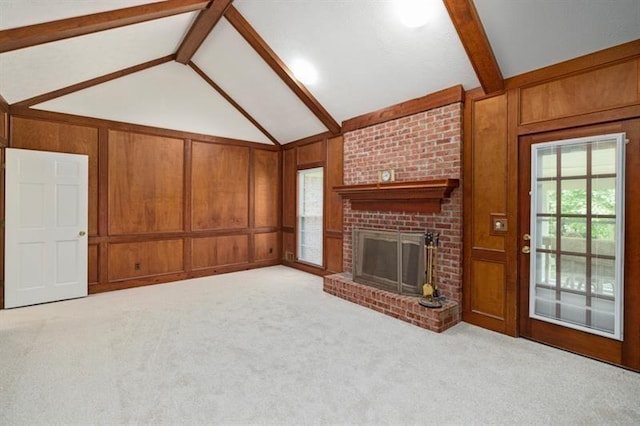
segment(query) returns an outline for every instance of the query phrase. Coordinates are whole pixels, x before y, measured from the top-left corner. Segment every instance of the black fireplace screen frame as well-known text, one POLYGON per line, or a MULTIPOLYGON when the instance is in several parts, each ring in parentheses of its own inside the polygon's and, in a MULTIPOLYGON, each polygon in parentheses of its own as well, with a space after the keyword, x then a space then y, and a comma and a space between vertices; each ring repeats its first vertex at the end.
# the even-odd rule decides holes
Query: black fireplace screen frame
POLYGON ((354 281, 363 284, 398 294, 418 296, 422 295, 422 286, 425 282, 425 245, 424 234, 416 233, 358 228, 354 228, 352 232, 352 275, 354 281))

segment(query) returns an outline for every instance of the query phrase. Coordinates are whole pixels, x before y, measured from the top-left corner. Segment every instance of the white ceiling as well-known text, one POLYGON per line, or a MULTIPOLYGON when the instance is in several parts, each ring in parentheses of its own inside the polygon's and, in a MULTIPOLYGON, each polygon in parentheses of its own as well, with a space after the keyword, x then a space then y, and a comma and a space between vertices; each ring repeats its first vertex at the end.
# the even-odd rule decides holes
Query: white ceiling
POLYGON ((394 104, 431 93, 461 83, 468 88, 477 87, 479 83, 442 2, 433 0, 433 16, 425 26, 412 29, 403 26, 397 17, 391 1, 352 0, 334 1, 264 1, 236 0, 233 4, 289 67, 295 58, 303 57, 317 67, 320 81, 307 87, 310 91, 338 122, 394 104))
POLYGON ((96 13, 139 5, 159 1, 157 0, 39 0, 0 0, 0 5, 2 9, 2 13, 0 13, 0 30, 30 25, 73 17, 96 13))
MULTIPOLYGON (((289 67, 296 58, 304 58, 316 66, 320 77, 317 83, 306 86, 337 122, 459 84, 468 89, 478 87, 479 83, 441 0, 428 0, 433 14, 426 26, 412 29, 402 26, 393 9, 394 0, 236 0, 232 3, 289 67)), ((474 0, 503 75, 508 77, 640 38, 640 0, 474 0)), ((268 139, 187 66, 168 63, 41 104, 36 108, 266 143, 268 139)), ((0 94, 11 104, 93 78, 175 53, 197 13, 193 12, 0 54, 0 94)), ((192 60, 271 134, 282 143, 325 132, 326 128, 270 69, 226 20, 222 18, 192 60)), ((0 30, 153 2, 158 0, 0 0, 0 30)))
POLYGON ((49 101, 35 106, 35 108, 152 126, 271 144, 266 137, 190 68, 176 62, 170 62, 49 101))
POLYGON ((640 0, 474 0, 478 12, 504 77, 510 77, 640 38, 640 0))
MULTIPOLYGON (((197 13, 193 12, 114 29, 7 52, 0 55, 0 93, 10 104, 106 74, 165 56, 175 52, 197 13)), ((0 0, 0 7, 4 7, 4 0, 0 0)))
POLYGON ((222 18, 193 58, 193 62, 240 105, 271 134, 279 141, 284 143, 327 131, 327 129, 278 76, 255 52, 252 48, 226 20, 222 18))

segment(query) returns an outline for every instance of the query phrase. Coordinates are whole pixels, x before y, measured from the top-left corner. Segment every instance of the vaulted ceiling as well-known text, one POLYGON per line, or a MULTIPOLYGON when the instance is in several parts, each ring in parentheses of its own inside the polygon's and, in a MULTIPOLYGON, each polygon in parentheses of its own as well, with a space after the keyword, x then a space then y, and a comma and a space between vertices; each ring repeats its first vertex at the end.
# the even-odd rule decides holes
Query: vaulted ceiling
POLYGON ((143 0, 0 0, 0 96, 13 105, 271 144, 282 144, 320 133, 339 133, 342 121, 459 84, 466 89, 482 86, 487 93, 502 89, 503 79, 640 38, 640 0, 415 0, 429 6, 425 25, 415 28, 404 27, 396 13, 397 2, 413 0, 169 0, 163 2, 143 0), (299 58, 313 64, 318 74, 317 82, 302 84, 291 71, 299 58))

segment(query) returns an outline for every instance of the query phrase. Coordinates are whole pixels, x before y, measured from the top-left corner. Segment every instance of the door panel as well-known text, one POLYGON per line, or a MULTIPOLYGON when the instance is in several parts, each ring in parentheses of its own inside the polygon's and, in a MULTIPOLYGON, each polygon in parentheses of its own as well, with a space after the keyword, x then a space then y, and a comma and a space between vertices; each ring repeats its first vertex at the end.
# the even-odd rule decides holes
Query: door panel
POLYGON ((7 149, 6 192, 5 307, 9 308, 85 296, 87 295, 87 253, 88 199, 88 156, 15 149, 7 149))
POLYGON ((636 302, 640 294, 640 263, 632 254, 638 252, 638 242, 630 232, 638 226, 628 219, 624 243, 620 246, 625 252, 623 291, 616 292, 611 286, 611 278, 615 273, 615 243, 609 236, 611 217, 617 216, 601 195, 611 189, 612 179, 609 160, 600 162, 603 152, 595 152, 601 147, 595 146, 593 150, 557 151, 560 156, 567 154, 567 164, 575 164, 572 170, 561 171, 562 160, 551 155, 533 162, 538 177, 536 187, 531 188, 532 146, 553 141, 625 132, 628 140, 626 147, 626 191, 619 216, 629 218, 640 206, 635 183, 639 177, 636 165, 640 156, 640 121, 629 121, 521 137, 519 143, 519 222, 520 248, 532 247, 532 254, 521 253, 519 258, 520 296, 520 334, 525 337, 588 356, 640 370, 640 335, 637 326, 640 315, 640 308, 636 302), (622 333, 618 341, 609 329, 613 327, 612 316, 616 296, 623 300, 622 333), (585 203, 571 201, 572 193, 591 194, 585 203), (531 214, 531 195, 536 201, 534 215, 531 214), (530 292, 530 278, 533 274, 536 287, 530 292), (591 327, 600 329, 596 333, 583 331, 591 327))

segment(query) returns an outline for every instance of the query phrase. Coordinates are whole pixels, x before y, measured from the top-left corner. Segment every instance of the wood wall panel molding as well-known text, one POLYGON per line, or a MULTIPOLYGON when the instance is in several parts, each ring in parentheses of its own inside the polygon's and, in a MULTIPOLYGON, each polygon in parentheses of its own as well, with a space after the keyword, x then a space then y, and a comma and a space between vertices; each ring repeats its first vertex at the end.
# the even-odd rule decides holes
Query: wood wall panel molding
POLYGON ((109 245, 109 275, 110 281, 119 281, 129 279, 167 274, 179 272, 183 272, 183 239, 152 241, 132 243, 118 243, 109 245))
POLYGON ((250 161, 248 148, 194 142, 192 148, 192 178, 191 182, 192 192, 192 230, 233 229, 243 229, 249 227, 249 173, 250 161))
POLYGON ((474 313, 496 319, 496 320, 505 321, 506 308, 505 269, 504 263, 500 263, 481 260, 471 260, 471 273, 474 281, 471 287, 470 302, 470 310, 474 313))
POLYGON ((210 6, 201 11, 187 33, 176 53, 176 61, 183 64, 188 64, 190 60, 224 14, 226 10, 231 4, 233 0, 212 0, 210 6))
MULTIPOLYGON (((4 227, 0 227, 0 277, 3 277, 0 281, 0 309, 4 309, 4 261, 5 255, 4 251, 5 247, 5 232, 4 227)), ((5 173, 3 168, 0 172, 0 219, 4 224, 5 214, 5 173)), ((5 149, 0 147, 0 164, 5 164, 5 149)))
POLYGON ((463 173, 464 195, 464 225, 464 257, 469 262, 464 262, 463 285, 463 321, 506 334, 515 335, 517 330, 517 322, 511 311, 517 308, 517 298, 508 289, 516 284, 508 280, 514 265, 506 261, 510 255, 506 252, 511 236, 517 234, 517 221, 511 210, 506 213, 509 222, 508 233, 493 237, 490 232, 490 215, 495 211, 505 212, 509 207, 509 198, 518 197, 509 192, 509 173, 518 173, 507 169, 511 146, 509 135, 510 122, 508 112, 509 100, 507 95, 486 96, 483 89, 468 92, 464 108, 464 134, 463 155, 465 160, 463 173), (493 163, 493 167, 486 166, 493 163))
POLYGON ((295 141, 290 142, 283 145, 283 149, 291 149, 319 141, 336 136, 330 132, 324 132, 322 133, 302 138, 295 141))
POLYGON ((325 140, 321 140, 316 142, 299 146, 297 150, 297 162, 296 164, 298 169, 311 166, 311 167, 315 167, 319 164, 324 164, 325 158, 325 154, 324 150, 325 146, 325 140))
POLYGON ((473 231, 472 240, 468 242, 475 247, 504 250, 504 237, 491 235, 490 216, 493 212, 506 212, 507 197, 505 184, 507 177, 507 96, 505 94, 473 102, 474 144, 470 160, 473 165, 472 175, 469 180, 472 187, 473 199, 470 213, 473 218, 473 231), (494 167, 485 167, 492 163, 494 167))
MULTIPOLYGON (((95 284, 89 287, 89 294, 95 294, 105 292, 138 287, 183 280, 190 278, 192 277, 185 272, 176 272, 178 273, 173 273, 144 277, 137 277, 120 281, 102 282, 98 284, 95 284)), ((207 276, 212 274, 203 274, 207 276)))
POLYGON ((284 161, 283 168, 283 203, 282 207, 283 211, 282 216, 282 226, 285 227, 295 228, 296 224, 297 201, 296 190, 296 173, 297 167, 296 160, 297 156, 296 149, 289 149, 284 151, 283 156, 284 161))
MULTIPOLYGON (((507 90, 507 97, 507 179, 506 183, 507 205, 506 213, 509 224, 518 224, 518 226, 510 226, 510 231, 505 234, 506 267, 505 265, 506 274, 505 298, 506 304, 506 317, 504 333, 513 336, 518 336, 519 330, 518 316, 520 311, 518 298, 519 294, 518 289, 518 261, 520 254, 519 250, 521 241, 520 236, 522 232, 519 226, 518 190, 520 181, 520 174, 518 160, 520 154, 517 133, 519 94, 518 90, 507 90)), ((529 176, 524 176, 523 179, 529 179, 529 176)))
POLYGON ((3 112, 8 112, 9 110, 9 105, 8 103, 0 93, 0 111, 3 112))
POLYGON ((11 148, 17 148, 87 155, 89 159, 89 223, 89 235, 94 236, 98 234, 98 159, 99 155, 98 136, 98 129, 91 127, 41 121, 16 117, 11 117, 11 148))
POLYGON ((340 126, 324 107, 318 102, 304 85, 296 79, 293 73, 268 45, 265 41, 235 8, 231 4, 226 11, 225 16, 230 23, 282 80, 298 97, 316 116, 332 134, 339 134, 341 130, 340 126))
POLYGON ((249 235, 232 235, 230 236, 223 236, 196 238, 191 238, 192 250, 192 266, 194 270, 249 263, 249 235))
POLYGON ((574 127, 578 127, 590 125, 630 119, 640 117, 640 104, 603 111, 600 111, 581 115, 558 119, 518 126, 516 124, 515 134, 520 136, 558 130, 574 127))
POLYGON ((0 111, 0 147, 4 147, 8 146, 8 140, 9 142, 8 133, 8 129, 9 125, 8 124, 9 116, 8 112, 0 111))
MULTIPOLYGON (((334 191, 334 187, 343 185, 343 167, 344 163, 343 158, 343 137, 339 136, 334 138, 327 140, 326 147, 327 152, 326 156, 325 177, 325 234, 332 232, 337 232, 341 237, 343 230, 343 204, 342 199, 338 193, 334 191)), ((341 268, 342 260, 340 260, 340 270, 341 268)))
POLYGON ((279 169, 280 171, 279 157, 279 153, 267 151, 254 150, 253 155, 254 185, 254 210, 255 214, 253 228, 273 227, 277 227, 279 223, 279 204, 280 182, 279 169))
POLYGON ((99 257, 98 253, 99 245, 88 245, 88 284, 91 285, 99 283, 99 257))
POLYGON ((342 261, 343 253, 343 241, 342 237, 338 238, 326 237, 325 240, 326 250, 325 248, 326 258, 326 270, 331 273, 337 273, 342 272, 343 268, 343 259, 342 261))
POLYGON ((14 105, 10 105, 10 112, 11 116, 16 116, 78 125, 100 127, 106 127, 112 130, 164 137, 183 139, 190 139, 208 143, 249 147, 266 150, 279 151, 280 148, 277 146, 222 137, 190 132, 168 129, 96 118, 82 116, 63 113, 53 112, 14 105))
POLYGON ((621 107, 640 104, 640 96, 638 60, 635 59, 600 68, 520 89, 520 125, 523 125, 614 109, 621 107))
POLYGON ((269 233, 260 233, 255 235, 254 261, 259 262, 279 259, 278 238, 278 232, 273 232, 269 233))
POLYGON ((465 93, 462 85, 457 85, 449 88, 391 106, 343 121, 342 126, 343 133, 349 132, 353 131, 400 118, 448 105, 453 103, 464 102, 465 93))
POLYGON ((109 207, 108 188, 109 190, 109 174, 108 169, 109 149, 108 145, 109 139, 109 130, 106 128, 99 128, 98 131, 98 235, 102 237, 108 236, 109 215, 108 211, 109 207))
POLYGON ((536 70, 509 78, 505 80, 505 89, 519 88, 549 80, 565 77, 575 73, 582 73, 590 69, 601 67, 605 65, 628 60, 640 56, 640 40, 635 40, 627 43, 609 48, 566 61, 555 64, 536 70))
POLYGON ((296 256, 296 241, 295 232, 293 231, 291 232, 283 232, 282 235, 283 246, 282 253, 282 259, 287 260, 287 252, 292 256, 292 261, 296 256))
POLYGON ((490 44, 483 27, 482 23, 472 0, 444 0, 445 5, 464 48, 484 91, 490 93, 501 91, 504 87, 504 80, 498 64, 490 44))
POLYGON ((88 80, 43 94, 13 104, 18 107, 28 107, 42 103, 91 87, 128 75, 166 63, 174 59, 174 54, 163 57, 140 64, 88 80))
POLYGON ((183 230, 184 180, 184 142, 180 139, 166 138, 115 131, 109 131, 109 235, 128 234, 142 234, 183 230))
POLYGON ((206 7, 209 1, 199 0, 167 0, 153 3, 99 13, 54 21, 0 31, 0 53, 83 35, 170 16, 202 9, 206 7))
POLYGON ((188 65, 204 80, 226 100, 239 112, 257 128, 270 140, 274 143, 274 145, 281 146, 280 142, 274 137, 256 120, 245 110, 230 96, 218 85, 202 70, 193 62, 189 61, 188 65))

